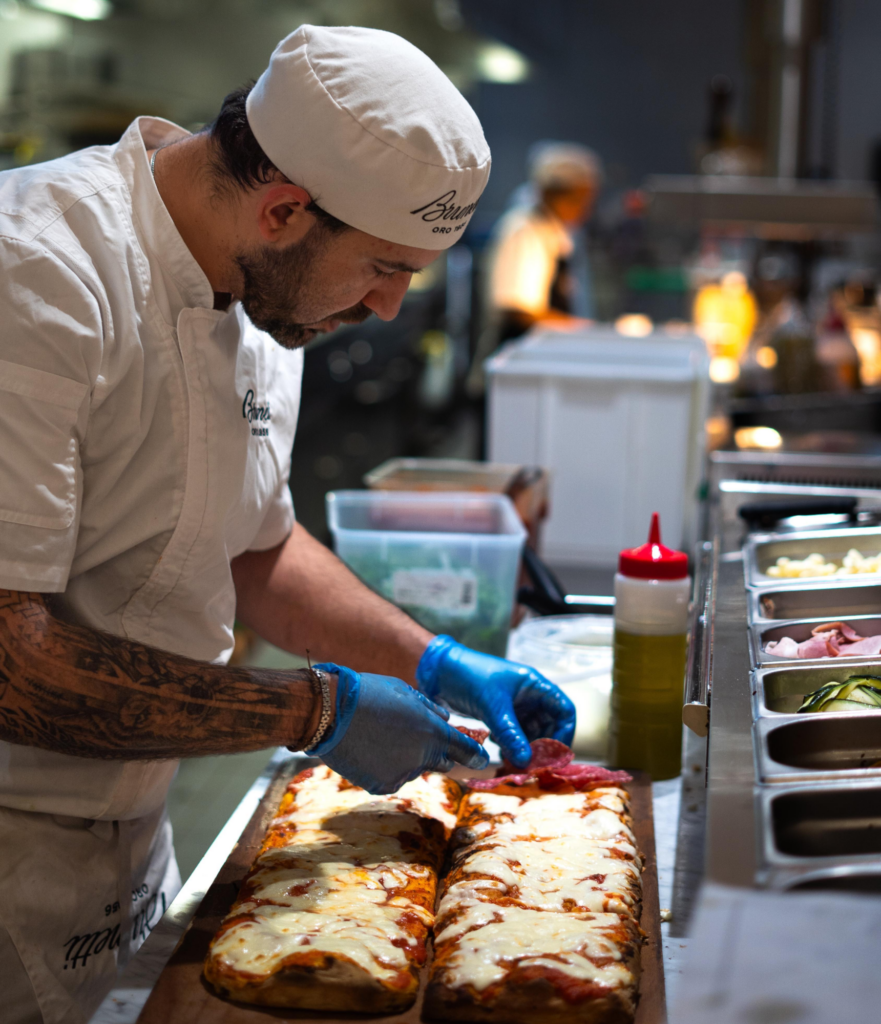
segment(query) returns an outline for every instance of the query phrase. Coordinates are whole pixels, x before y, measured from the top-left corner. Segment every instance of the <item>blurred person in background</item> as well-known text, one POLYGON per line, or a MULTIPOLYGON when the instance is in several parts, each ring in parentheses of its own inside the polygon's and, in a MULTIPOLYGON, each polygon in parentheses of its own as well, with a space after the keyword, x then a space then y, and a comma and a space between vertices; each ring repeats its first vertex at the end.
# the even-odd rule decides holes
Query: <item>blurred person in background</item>
POLYGON ((533 147, 529 159, 529 182, 515 192, 511 207, 496 226, 489 256, 486 325, 482 331, 467 388, 474 395, 483 390, 483 361, 500 345, 527 332, 536 322, 566 329, 594 316, 584 228, 590 218, 602 181, 602 165, 596 154, 585 146, 569 142, 543 142, 533 147))

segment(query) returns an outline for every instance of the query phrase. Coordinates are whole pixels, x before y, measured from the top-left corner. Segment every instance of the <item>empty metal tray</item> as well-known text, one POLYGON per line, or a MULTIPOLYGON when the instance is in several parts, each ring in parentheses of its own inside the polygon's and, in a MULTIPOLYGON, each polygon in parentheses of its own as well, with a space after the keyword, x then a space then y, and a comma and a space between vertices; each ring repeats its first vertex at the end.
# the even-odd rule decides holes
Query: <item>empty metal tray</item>
POLYGON ((814 579, 848 579, 860 578, 877 581, 881 575, 876 573, 841 577, 778 578, 767 575, 767 569, 775 564, 779 557, 784 556, 794 559, 803 559, 813 553, 819 553, 828 561, 840 564, 849 550, 854 548, 867 557, 881 553, 881 527, 870 527, 806 532, 795 534, 762 534, 752 536, 746 544, 744 552, 747 583, 751 586, 770 586, 779 587, 800 586, 814 579))
POLYGON ((776 889, 837 889, 841 891, 880 891, 881 882, 871 876, 881 873, 881 781, 870 779, 781 785, 759 785, 754 788, 757 849, 756 884, 776 889))
MULTIPOLYGON (((751 690, 754 719, 797 713, 805 695, 830 682, 844 682, 852 675, 859 673, 881 677, 881 658, 860 659, 835 659, 811 663, 786 662, 783 668, 763 668, 755 671, 751 690)), ((812 713, 811 718, 821 719, 848 716, 846 712, 831 712, 827 713, 812 713)), ((881 731, 881 711, 867 713, 877 715, 881 731)))
POLYGON ((790 891, 825 891, 872 895, 881 895, 881 862, 874 870, 870 866, 855 868, 851 866, 846 866, 802 874, 790 879, 783 887, 790 891))
POLYGON ((802 585, 775 589, 752 590, 748 596, 749 620, 754 624, 768 623, 799 619, 813 619, 829 621, 849 617, 864 615, 881 615, 881 585, 871 582, 871 577, 860 583, 859 576, 844 580, 840 579, 808 580, 797 581, 802 585))
POLYGON ((776 641, 788 636, 799 642, 809 639, 815 626, 836 621, 842 621, 853 628, 855 632, 864 637, 881 635, 881 616, 846 616, 838 619, 816 618, 804 620, 796 620, 770 626, 766 623, 756 624, 750 628, 750 646, 753 665, 781 665, 790 663, 803 664, 809 661, 827 661, 851 663, 854 658, 881 657, 881 654, 873 656, 862 655, 829 657, 821 656, 809 659, 794 657, 782 657, 772 653, 766 653, 764 649, 769 642, 776 641))
POLYGON ((881 784, 850 782, 842 785, 807 786, 789 787, 782 791, 777 787, 764 787, 760 794, 763 830, 763 854, 767 864, 780 866, 811 865, 817 869, 843 863, 876 863, 881 869, 881 784))
POLYGON ((847 714, 799 715, 761 719, 756 725, 754 732, 757 771, 760 782, 779 783, 798 781, 832 781, 844 779, 875 780, 881 785, 881 767, 871 767, 881 761, 881 715, 871 712, 866 714, 847 714))

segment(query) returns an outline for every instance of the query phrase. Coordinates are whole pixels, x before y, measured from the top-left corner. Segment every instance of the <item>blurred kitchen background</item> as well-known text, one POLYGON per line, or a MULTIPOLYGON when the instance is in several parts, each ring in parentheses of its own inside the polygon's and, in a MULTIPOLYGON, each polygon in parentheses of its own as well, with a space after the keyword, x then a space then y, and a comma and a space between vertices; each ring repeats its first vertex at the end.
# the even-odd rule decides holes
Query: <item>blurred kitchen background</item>
MULTIPOLYGON (((462 241, 414 280, 398 319, 344 327, 309 346, 291 481, 298 519, 326 541, 325 492, 363 486, 364 474, 393 457, 480 459, 486 455, 484 398, 465 386, 484 321, 485 263, 492 229, 525 178, 529 149, 539 140, 568 140, 590 146, 604 162, 602 188, 585 238, 594 318, 627 337, 681 336, 694 330, 708 346, 712 389, 707 444, 719 450, 881 452, 881 256, 876 192, 881 181, 881 4, 874 0, 578 0, 493 0, 0 0, 0 169, 46 160, 82 147, 115 142, 135 115, 160 115, 194 130, 212 118, 226 92, 261 74, 276 43, 301 23, 368 25, 400 33, 432 56, 470 100, 482 121, 494 158, 490 184, 462 241)), ((170 804, 184 831, 191 808, 199 807, 203 839, 177 843, 185 876, 218 826, 204 804, 211 780, 184 766, 170 804)), ((221 823, 266 758, 261 754, 224 760, 229 799, 214 815, 221 823)))
MULTIPOLYGON (((591 146, 605 162, 604 182, 588 236, 595 319, 605 322, 638 313, 658 324, 692 321, 694 315, 715 359, 712 374, 721 392, 712 431, 716 444, 730 441, 729 423, 800 429, 807 416, 815 426, 881 430, 875 387, 881 379, 881 339, 875 289, 880 254, 873 191, 881 172, 881 5, 870 0, 620 0, 615 4, 558 0, 205 0, 0 0, 0 168, 44 160, 83 146, 113 142, 137 113, 161 115, 193 129, 211 118, 226 91, 260 74, 275 43, 300 23, 361 24, 397 31, 425 50, 467 95, 481 118, 495 159, 491 181, 464 241, 416 280, 397 321, 348 327, 318 340, 307 354, 302 414, 294 456, 292 486, 299 518, 325 539, 324 492, 361 485, 364 473, 392 456, 481 457, 484 410, 463 388, 481 322, 482 268, 491 228, 524 178, 528 149, 540 139, 574 140, 591 146), (780 176, 784 195, 768 198, 768 181, 780 176), (761 183, 753 193, 744 174, 761 183)), ((647 330, 645 320, 620 323, 628 334, 647 330)))

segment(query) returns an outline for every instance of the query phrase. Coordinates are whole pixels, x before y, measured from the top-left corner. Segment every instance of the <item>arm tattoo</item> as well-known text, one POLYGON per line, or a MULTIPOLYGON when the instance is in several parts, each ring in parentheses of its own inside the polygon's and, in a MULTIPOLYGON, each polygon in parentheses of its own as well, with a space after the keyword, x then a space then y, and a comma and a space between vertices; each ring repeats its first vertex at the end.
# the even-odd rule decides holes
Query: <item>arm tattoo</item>
POLYGON ((309 739, 315 704, 307 670, 282 672, 216 666, 171 654, 89 628, 66 623, 50 615, 44 595, 0 590, 0 740, 84 757, 133 760, 160 759, 255 750, 282 743, 300 747, 309 739))

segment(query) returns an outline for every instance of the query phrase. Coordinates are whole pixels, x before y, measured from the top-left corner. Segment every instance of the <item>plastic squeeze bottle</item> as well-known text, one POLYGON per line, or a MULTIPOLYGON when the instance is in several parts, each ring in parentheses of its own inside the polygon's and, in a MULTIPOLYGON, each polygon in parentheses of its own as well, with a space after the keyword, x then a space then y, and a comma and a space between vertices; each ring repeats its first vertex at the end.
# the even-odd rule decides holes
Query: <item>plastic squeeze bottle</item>
POLYGON ((681 770, 682 717, 688 609, 692 583, 687 573, 687 556, 661 544, 659 515, 653 512, 648 543, 621 552, 615 582, 615 610, 613 680, 609 737, 609 760, 613 766, 642 769, 658 780, 677 776, 681 770))

